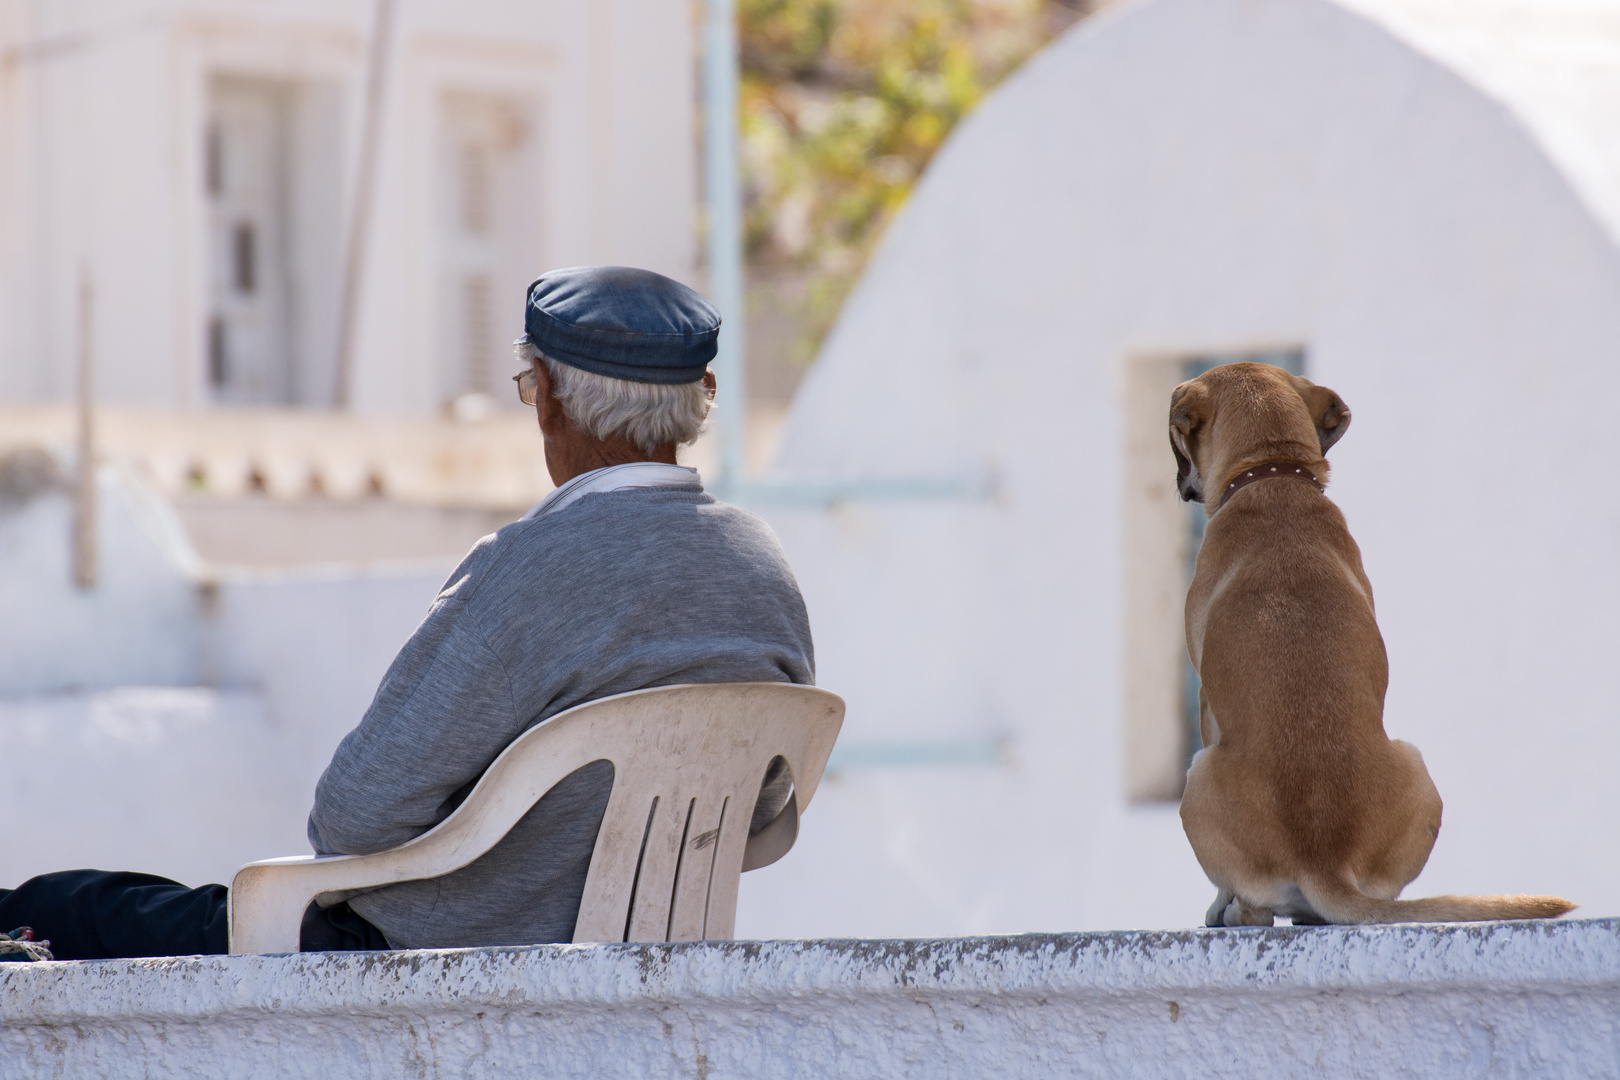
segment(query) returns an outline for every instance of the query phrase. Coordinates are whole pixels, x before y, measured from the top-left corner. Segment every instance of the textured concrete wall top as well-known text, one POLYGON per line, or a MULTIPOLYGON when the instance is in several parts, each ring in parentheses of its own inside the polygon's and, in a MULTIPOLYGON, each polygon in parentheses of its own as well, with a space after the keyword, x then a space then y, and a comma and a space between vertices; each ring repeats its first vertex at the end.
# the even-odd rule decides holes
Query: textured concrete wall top
POLYGON ((0 1075, 689 1076, 1185 1076, 1339 1075, 1344 1076, 1620 1076, 1620 920, 1521 924, 1152 932, 905 941, 737 942, 223 958, 205 957, 0 967, 0 1075))

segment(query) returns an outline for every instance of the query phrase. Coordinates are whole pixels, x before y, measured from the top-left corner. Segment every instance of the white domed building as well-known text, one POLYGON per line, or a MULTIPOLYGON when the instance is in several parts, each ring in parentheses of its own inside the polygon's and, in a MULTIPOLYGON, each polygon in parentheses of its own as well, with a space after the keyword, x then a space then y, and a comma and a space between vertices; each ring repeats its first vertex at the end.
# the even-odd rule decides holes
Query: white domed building
POLYGON ((920 934, 1196 924, 1212 894, 1183 836, 1175 801, 1189 746, 1180 608, 1197 527, 1175 496, 1164 424, 1170 387, 1210 363, 1256 358, 1289 366, 1338 391, 1354 410, 1354 427, 1332 453, 1331 497, 1345 510, 1374 586, 1392 669, 1385 728, 1420 747, 1446 803, 1445 825, 1427 869, 1407 893, 1528 891, 1567 894, 1589 915, 1620 914, 1620 705, 1620 501, 1604 410, 1620 393, 1620 6, 1613 0, 1137 0, 1088 20, 1007 82, 953 136, 891 231, 798 396, 777 465, 784 475, 832 477, 844 499, 761 502, 800 574, 817 634, 821 681, 851 705, 832 780, 821 788, 793 858, 745 879, 738 934, 920 934))

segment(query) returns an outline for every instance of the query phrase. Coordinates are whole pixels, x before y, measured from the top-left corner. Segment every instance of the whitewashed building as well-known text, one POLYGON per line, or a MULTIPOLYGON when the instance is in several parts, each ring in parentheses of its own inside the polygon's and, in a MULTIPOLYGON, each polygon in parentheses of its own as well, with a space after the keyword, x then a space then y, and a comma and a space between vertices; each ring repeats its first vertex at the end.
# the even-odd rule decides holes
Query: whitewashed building
MULTIPOLYGON (((1334 451, 1332 488, 1362 548, 1392 661, 1386 727, 1420 746, 1446 803, 1445 828, 1414 893, 1540 891, 1571 896, 1588 916, 1620 913, 1620 807, 1612 613, 1620 603, 1620 496, 1607 481, 1602 408, 1620 379, 1620 9, 1614 0, 1129 0, 1079 26, 1006 83, 953 136, 888 237, 796 401, 775 476, 735 495, 765 514, 785 542, 811 608, 821 684, 849 699, 844 735, 791 856, 742 880, 738 936, 912 935, 1192 925, 1211 896, 1183 836, 1173 796, 1188 749, 1178 612, 1195 522, 1174 498, 1163 417, 1169 386, 1201 365, 1248 356, 1294 366, 1346 397, 1355 425, 1334 451)), ((106 575, 160 575, 150 606, 136 581, 120 592, 152 629, 103 647, 196 690, 190 696, 119 690, 139 677, 57 651, 8 674, 0 730, 67 781, 4 788, 0 819, 28 821, 29 846, 0 853, 0 879, 120 853, 132 867, 216 881, 245 859, 296 852, 312 780, 428 602, 443 568, 227 575, 201 583, 170 530, 109 493, 107 514, 146 546, 106 575), (261 812, 205 821, 217 795, 173 786, 139 827, 124 821, 157 777, 183 776, 199 739, 261 812)), ((46 656, 37 639, 95 618, 67 601, 66 547, 43 545, 2 599, 52 616, 0 625, 1 655, 46 656)), ((49 490, 0 519, 0 544, 27 548, 27 519, 65 530, 66 494, 49 490)), ((190 319, 194 387, 207 387, 201 299, 190 319)))
POLYGON ((525 284, 549 267, 624 262, 691 280, 695 260, 694 51, 691 8, 674 0, 156 0, 0 0, 0 735, 47 767, 0 784, 0 818, 29 822, 37 841, 0 853, 0 886, 60 865, 135 865, 190 880, 227 878, 236 863, 267 850, 299 850, 313 781, 341 734, 356 722, 388 661, 416 624, 459 551, 550 489, 532 413, 519 410, 509 379, 525 284), (92 352, 100 496, 95 588, 76 589, 70 566, 75 395, 82 347, 92 352), (213 533, 244 562, 329 561, 363 551, 416 560, 364 569, 220 573, 197 557, 213 533), (347 394, 338 367, 344 296, 354 284, 347 394), (443 407, 470 394, 494 394, 458 420, 443 407), (375 141, 373 180, 362 183, 369 129, 375 141))
POLYGON ((81 280, 93 284, 98 398, 105 404, 194 411, 224 405, 328 407, 344 403, 363 413, 429 413, 466 391, 510 393, 508 344, 521 320, 522 287, 548 267, 618 261, 690 278, 694 255, 693 47, 690 10, 669 0, 383 0, 165 0, 149 3, 0 1, 0 404, 60 401, 73 396, 81 280), (339 377, 340 329, 346 287, 353 284, 352 361, 339 377), (368 120, 375 121, 375 179, 362 182, 368 120), (357 236, 356 272, 349 272, 348 243, 357 236), (354 206, 369 211, 358 229, 354 206))
MULTIPOLYGON (((1330 487, 1363 549, 1392 663, 1387 728, 1421 746, 1448 807, 1438 846, 1414 892, 1544 890, 1582 900, 1586 916, 1620 912, 1614 609, 1620 605, 1620 496, 1606 480, 1604 407, 1620 386, 1620 5, 1614 0, 1129 0, 1070 34, 1004 86, 950 141, 885 244, 795 404, 776 472, 735 492, 766 514, 790 549, 816 628, 820 680, 850 703, 843 739, 789 858, 743 877, 738 936, 951 935, 1038 929, 1190 925, 1210 899, 1174 813, 1175 777, 1188 751, 1175 621, 1196 524, 1173 499, 1163 413, 1169 385, 1208 364, 1249 357, 1297 368, 1340 392, 1356 412, 1330 487)), ((37 1073, 236 1075, 601 1075, 606 1060, 642 1076, 1126 1075, 1613 1075, 1619 925, 1611 918, 1557 924, 1058 934, 942 941, 719 943, 430 951, 401 956, 194 957, 0 968, 0 1047, 37 1073)), ((0 619, 0 657, 27 656, 29 671, 0 670, 0 733, 11 759, 0 877, 106 856, 196 880, 240 858, 296 850, 304 793, 434 586, 423 570, 228 575, 209 581, 163 506, 110 466, 101 474, 109 528, 127 540, 103 585, 136 632, 96 625, 78 635, 181 687, 98 686, 111 673, 32 639, 98 616, 68 596, 65 548, 37 540, 69 515, 59 476, 13 462, 0 475, 0 606, 35 620, 0 619), (33 693, 67 677, 75 693, 33 693)))
POLYGON ((1194 924, 1212 896, 1181 830, 1175 799, 1188 750, 1180 613, 1194 524, 1174 495, 1165 421, 1170 387, 1207 364, 1246 357, 1285 364, 1340 392, 1354 411, 1354 427, 1333 450, 1330 495, 1344 508, 1374 587, 1392 668, 1385 727, 1420 747, 1445 802, 1445 823, 1427 869, 1407 894, 1526 891, 1569 895, 1591 916, 1620 912, 1616 609, 1620 607, 1620 492, 1609 482, 1602 407, 1620 391, 1620 5, 1611 0, 1137 0, 1088 20, 1015 75, 954 133, 885 241, 793 404, 779 465, 784 473, 842 476, 864 491, 962 492, 955 500, 849 500, 829 510, 779 504, 768 509, 808 594, 822 683, 849 698, 841 781, 823 784, 794 856, 747 879, 739 928, 814 934, 919 934, 1194 924))

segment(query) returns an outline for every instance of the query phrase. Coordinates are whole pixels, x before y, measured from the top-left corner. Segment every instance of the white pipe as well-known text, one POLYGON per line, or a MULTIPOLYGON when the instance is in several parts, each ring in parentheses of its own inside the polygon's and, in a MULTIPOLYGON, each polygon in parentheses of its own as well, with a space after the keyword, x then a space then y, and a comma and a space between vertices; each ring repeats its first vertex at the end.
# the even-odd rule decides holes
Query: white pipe
POLYGON ((714 366, 719 388, 716 401, 719 423, 721 483, 732 489, 744 481, 744 452, 747 406, 744 355, 743 243, 738 148, 738 73, 734 0, 707 0, 704 43, 705 103, 705 153, 710 297, 721 310, 723 325, 714 366))
POLYGON ((97 457, 94 424, 94 364, 93 319, 94 303, 93 285, 89 268, 81 267, 78 306, 77 423, 77 469, 73 524, 73 575, 76 586, 82 590, 95 588, 98 578, 96 472, 97 457))
POLYGON ((361 288, 363 284, 366 254, 388 85, 388 73, 396 0, 376 0, 368 50, 367 76, 362 119, 362 137, 355 189, 350 207, 340 308, 340 321, 334 396, 338 409, 352 408, 355 387, 354 354, 361 288))

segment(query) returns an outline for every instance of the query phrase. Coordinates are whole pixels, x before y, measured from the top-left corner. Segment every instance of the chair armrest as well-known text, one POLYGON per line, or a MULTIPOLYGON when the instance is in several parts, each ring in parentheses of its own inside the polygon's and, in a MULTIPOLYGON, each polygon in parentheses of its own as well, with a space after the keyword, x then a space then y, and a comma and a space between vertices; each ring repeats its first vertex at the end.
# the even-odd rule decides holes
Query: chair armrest
POLYGON ((298 952, 302 915, 312 899, 325 892, 372 888, 387 884, 440 876, 466 865, 490 849, 557 781, 598 756, 591 752, 598 738, 594 718, 580 705, 578 718, 569 718, 572 709, 530 729, 505 749, 491 764, 462 804, 445 820, 423 834, 393 849, 362 856, 301 856, 253 862, 239 869, 228 892, 231 954, 298 952))
POLYGON ((425 875, 411 873, 413 861, 398 848, 368 856, 325 855, 288 857, 258 861, 244 865, 237 872, 228 891, 228 918, 231 955, 295 953, 299 951, 302 917, 309 904, 320 894, 369 888, 425 875))

